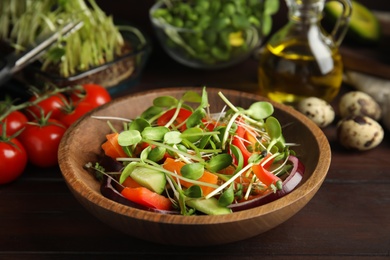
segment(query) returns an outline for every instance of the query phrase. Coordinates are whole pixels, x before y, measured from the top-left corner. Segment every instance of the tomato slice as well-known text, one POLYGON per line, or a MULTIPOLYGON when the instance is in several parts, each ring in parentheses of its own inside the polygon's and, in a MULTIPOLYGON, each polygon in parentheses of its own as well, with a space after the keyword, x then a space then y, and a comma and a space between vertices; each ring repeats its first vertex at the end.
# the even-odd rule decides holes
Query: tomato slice
MULTIPOLYGON (((181 126, 178 128, 181 132, 182 131, 186 130, 186 126, 183 122, 188 119, 188 118, 192 113, 192 112, 186 109, 182 108, 180 108, 178 113, 172 125, 175 127, 177 126, 181 126)), ((160 126, 164 126, 172 119, 175 114, 177 109, 175 108, 174 108, 167 111, 161 116, 157 119, 157 124, 160 126)))

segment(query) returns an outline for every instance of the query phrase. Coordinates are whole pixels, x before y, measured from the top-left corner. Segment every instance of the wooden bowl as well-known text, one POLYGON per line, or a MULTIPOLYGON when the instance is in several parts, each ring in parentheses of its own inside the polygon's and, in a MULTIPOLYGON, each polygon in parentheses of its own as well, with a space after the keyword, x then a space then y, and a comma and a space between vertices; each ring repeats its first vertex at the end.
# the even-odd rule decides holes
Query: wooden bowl
MULTIPOLYGON (((145 240, 163 244, 176 245, 199 246, 221 244, 247 239, 269 230, 286 221, 306 205, 319 189, 329 169, 331 158, 330 146, 323 132, 312 122, 294 109, 274 102, 275 111, 274 115, 280 122, 287 142, 294 142, 301 145, 293 148, 305 166, 306 170, 301 185, 287 195, 277 200, 262 206, 226 215, 212 216, 192 216, 170 215, 145 211, 120 204, 105 197, 100 192, 100 185, 89 172, 83 169, 83 165, 91 161, 96 161, 98 154, 102 153, 100 146, 110 129, 105 121, 91 118, 90 115, 103 116, 114 116, 130 118, 134 118, 150 105, 155 97, 163 95, 169 95, 180 97, 188 88, 171 88, 140 93, 117 99, 92 111, 70 127, 62 140, 59 150, 59 164, 65 180, 69 188, 78 201, 91 213, 103 222, 132 236, 145 240)), ((212 89, 207 89, 211 106, 214 112, 220 111, 224 105, 217 94, 220 90, 234 105, 246 108, 253 102, 266 99, 256 95, 230 90, 212 89)))

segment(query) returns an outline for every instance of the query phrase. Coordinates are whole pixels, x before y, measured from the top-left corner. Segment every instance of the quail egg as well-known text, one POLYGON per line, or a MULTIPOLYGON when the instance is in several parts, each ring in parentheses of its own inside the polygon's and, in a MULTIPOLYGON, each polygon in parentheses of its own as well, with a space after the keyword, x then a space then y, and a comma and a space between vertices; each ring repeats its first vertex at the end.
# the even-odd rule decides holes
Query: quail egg
POLYGON ((305 115, 321 128, 325 127, 332 123, 335 117, 335 113, 333 107, 328 103, 324 100, 316 97, 309 97, 302 100, 296 105, 296 109, 305 115))
POLYGON ((359 91, 352 91, 343 95, 340 100, 339 105, 339 111, 341 117, 346 117, 354 115, 359 115, 371 117, 375 120, 379 120, 382 114, 381 109, 378 103, 369 95, 363 92, 359 91))
POLYGON ((354 115, 343 119, 338 123, 337 130, 337 137, 339 142, 345 147, 351 149, 362 151, 368 150, 373 148, 379 145, 382 141, 384 136, 384 132, 382 126, 378 122, 367 116, 354 115))

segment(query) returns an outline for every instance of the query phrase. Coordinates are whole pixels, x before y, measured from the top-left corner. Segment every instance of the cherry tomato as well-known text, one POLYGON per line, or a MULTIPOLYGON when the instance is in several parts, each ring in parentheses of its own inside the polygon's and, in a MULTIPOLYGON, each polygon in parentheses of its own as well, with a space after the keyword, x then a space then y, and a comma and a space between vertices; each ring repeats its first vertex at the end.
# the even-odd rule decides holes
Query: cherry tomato
POLYGON ((22 144, 16 139, 12 139, 8 141, 0 141, 0 184, 3 184, 11 182, 17 179, 23 172, 27 164, 27 156, 26 151, 22 144))
MULTIPOLYGON (((14 134, 23 128, 28 121, 27 117, 21 112, 19 111, 13 111, 4 119, 1 121, 5 123, 6 129, 6 136, 10 136, 14 134)), ((3 128, 1 123, 0 126, 0 133, 3 133, 3 128)))
POLYGON ((55 119, 49 119, 43 123, 36 122, 38 121, 33 121, 34 124, 27 124, 25 129, 18 138, 25 148, 27 153, 28 159, 32 164, 41 167, 49 167, 54 166, 58 164, 58 158, 57 154, 60 141, 66 130, 66 126, 65 126, 59 121, 55 119))
POLYGON ((76 106, 72 108, 66 109, 66 111, 62 111, 62 112, 58 119, 60 121, 68 127, 76 121, 85 114, 90 111, 94 108, 90 103, 85 102, 81 101, 83 102, 79 102, 76 106))
POLYGON ((94 107, 97 107, 111 101, 111 97, 107 89, 102 86, 95 84, 84 84, 82 86, 84 90, 85 91, 81 91, 77 90, 72 93, 70 97, 74 104, 76 104, 81 101, 86 102, 90 104, 94 107))
MULTIPOLYGON (((59 93, 54 95, 50 96, 46 99, 45 99, 40 102, 35 106, 31 106, 27 108, 27 112, 26 113, 30 120, 34 120, 36 118, 41 118, 41 108, 43 111, 45 117, 51 110, 51 114, 50 117, 54 119, 58 119, 59 115, 61 114, 61 110, 64 105, 64 100, 65 102, 66 98, 63 94, 59 93)), ((37 99, 37 96, 32 96, 29 101, 33 101, 37 99)))
MULTIPOLYGON (((185 124, 181 124, 192 114, 192 112, 186 109, 181 108, 173 124, 175 126, 179 126, 180 124, 179 130, 183 131, 186 130, 186 126, 185 124)), ((176 108, 174 108, 167 111, 157 119, 157 123, 159 126, 163 126, 166 124, 171 120, 174 115, 176 111, 176 108)))

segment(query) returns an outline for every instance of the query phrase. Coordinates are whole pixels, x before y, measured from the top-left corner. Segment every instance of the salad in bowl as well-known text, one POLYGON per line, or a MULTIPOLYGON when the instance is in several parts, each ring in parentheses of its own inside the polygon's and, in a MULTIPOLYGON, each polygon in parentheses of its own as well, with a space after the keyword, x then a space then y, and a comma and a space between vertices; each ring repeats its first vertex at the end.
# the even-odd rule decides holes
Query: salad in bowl
POLYGON ((144 110, 137 118, 126 118, 107 115, 103 116, 95 115, 93 119, 106 121, 110 130, 101 146, 103 155, 96 161, 90 161, 84 165, 101 183, 100 191, 107 198, 134 208, 166 214, 193 215, 224 215, 259 206, 280 198, 294 190, 302 181, 305 168, 293 149, 297 144, 285 140, 280 122, 273 116, 274 107, 269 101, 256 101, 247 108, 235 106, 221 91, 217 94, 224 104, 222 110, 211 113, 212 106, 209 102, 207 89, 203 88, 201 93, 189 90, 180 97, 165 95, 154 98, 151 106, 144 110))

